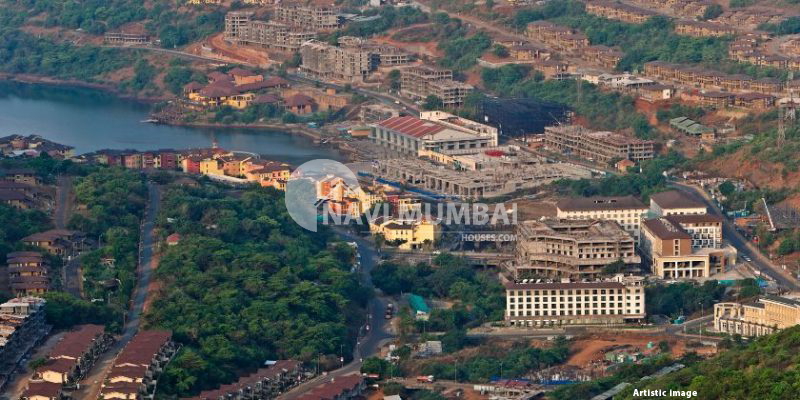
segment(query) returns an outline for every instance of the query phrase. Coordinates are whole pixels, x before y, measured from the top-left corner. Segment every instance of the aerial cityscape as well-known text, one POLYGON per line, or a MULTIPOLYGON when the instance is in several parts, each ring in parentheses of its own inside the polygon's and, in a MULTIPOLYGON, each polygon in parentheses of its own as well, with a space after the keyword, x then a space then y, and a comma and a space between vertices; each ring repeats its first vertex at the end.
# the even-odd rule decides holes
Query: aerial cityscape
POLYGON ((800 86, 800 0, 253 0, 0 0, 0 400, 465 400, 800 399, 800 86))

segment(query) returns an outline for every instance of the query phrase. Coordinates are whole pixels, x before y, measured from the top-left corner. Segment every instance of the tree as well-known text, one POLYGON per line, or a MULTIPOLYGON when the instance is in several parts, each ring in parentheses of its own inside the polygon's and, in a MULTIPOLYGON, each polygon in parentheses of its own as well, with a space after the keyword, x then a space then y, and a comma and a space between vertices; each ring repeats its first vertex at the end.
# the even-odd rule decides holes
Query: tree
POLYGON ((431 94, 426 97, 422 106, 426 110, 439 110, 445 107, 444 106, 442 99, 435 95, 431 94))
POLYGON ((612 275, 625 272, 626 268, 626 263, 621 259, 620 259, 608 264, 604 268, 603 266, 602 274, 607 275, 612 275))
POLYGON ((493 0, 485 0, 485 6, 488 11, 490 11, 494 8, 495 4, 495 1, 493 0))
POLYGON ((721 5, 717 4, 712 4, 707 6, 705 10, 701 19, 706 20, 714 19, 720 16, 723 12, 721 5))
POLYGON ((660 342, 659 340, 658 346, 659 350, 663 353, 665 353, 670 351, 670 347, 668 342, 665 340, 661 340, 660 342))
POLYGON ((505 46, 498 44, 496 44, 493 48, 492 53, 496 56, 500 58, 506 58, 509 56, 509 52, 507 48, 505 46))

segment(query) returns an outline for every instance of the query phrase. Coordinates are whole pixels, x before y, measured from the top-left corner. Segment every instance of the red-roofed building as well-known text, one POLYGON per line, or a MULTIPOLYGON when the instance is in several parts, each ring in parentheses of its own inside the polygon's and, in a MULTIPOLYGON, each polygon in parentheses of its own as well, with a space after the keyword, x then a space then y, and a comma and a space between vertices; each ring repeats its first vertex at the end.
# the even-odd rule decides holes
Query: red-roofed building
POLYGON ((20 398, 22 400, 60 400, 64 399, 62 386, 61 384, 46 382, 30 382, 20 398))
POLYGON ((307 393, 296 399, 299 400, 345 400, 355 398, 362 394, 366 387, 365 381, 363 377, 359 375, 349 375, 341 377, 332 378, 316 387, 307 393))
POLYGON ((416 155, 423 150, 436 152, 450 155, 467 154, 474 154, 496 145, 496 137, 481 134, 476 131, 469 129, 469 126, 458 126, 430 120, 425 120, 410 116, 397 116, 375 124, 371 136, 374 142, 396 151, 416 155))
POLYGON ((296 361, 288 360, 279 360, 270 365, 240 379, 234 383, 221 386, 219 389, 204 391, 189 400, 220 400, 271 399, 277 397, 303 379, 302 370, 302 364, 296 361))
POLYGON ((179 244, 181 238, 180 234, 176 233, 173 233, 166 238, 167 245, 169 246, 173 246, 179 244))
POLYGON ((82 379, 94 363, 99 355, 106 351, 112 340, 111 336, 106 333, 104 327, 99 325, 82 325, 75 330, 67 333, 48 353, 48 362, 37 369, 34 376, 46 382, 61 384, 71 384, 82 379))
POLYGON ((301 115, 313 113, 317 109, 317 105, 313 98, 303 94, 298 94, 293 95, 288 97, 284 100, 286 110, 295 114, 301 115))
POLYGON ((99 396, 100 399, 137 399, 148 398, 154 393, 157 376, 162 372, 164 367, 177 351, 177 347, 171 339, 173 335, 168 331, 157 331, 141 331, 129 342, 113 362, 113 366, 107 375, 99 396))

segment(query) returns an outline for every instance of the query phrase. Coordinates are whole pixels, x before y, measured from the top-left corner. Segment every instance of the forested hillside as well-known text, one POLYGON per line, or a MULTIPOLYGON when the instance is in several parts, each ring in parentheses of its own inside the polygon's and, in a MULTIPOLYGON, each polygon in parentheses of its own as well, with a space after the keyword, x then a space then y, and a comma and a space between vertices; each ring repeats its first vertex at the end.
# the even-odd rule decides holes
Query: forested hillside
POLYGON ((637 384, 627 389, 619 398, 624 399, 642 398, 633 396, 633 389, 671 389, 698 392, 698 400, 737 399, 781 400, 798 398, 797 386, 800 381, 800 372, 797 368, 800 363, 800 327, 794 327, 768 336, 760 338, 747 345, 734 344, 734 348, 719 355, 712 359, 696 363, 682 370, 651 381, 646 384, 637 384))
POLYGON ((177 231, 182 237, 179 245, 168 248, 162 256, 156 275, 162 289, 146 316, 147 326, 170 329, 184 347, 159 381, 159 391, 171 396, 183 396, 236 380, 237 376, 255 369, 270 359, 292 358, 307 361, 338 357, 340 350, 349 355, 353 334, 352 327, 358 326, 368 294, 349 271, 353 255, 351 248, 343 243, 334 244, 332 232, 325 230, 316 234, 303 230, 288 217, 280 193, 271 189, 253 188, 232 195, 210 184, 199 188, 172 188, 166 193, 159 222, 164 234, 177 231))

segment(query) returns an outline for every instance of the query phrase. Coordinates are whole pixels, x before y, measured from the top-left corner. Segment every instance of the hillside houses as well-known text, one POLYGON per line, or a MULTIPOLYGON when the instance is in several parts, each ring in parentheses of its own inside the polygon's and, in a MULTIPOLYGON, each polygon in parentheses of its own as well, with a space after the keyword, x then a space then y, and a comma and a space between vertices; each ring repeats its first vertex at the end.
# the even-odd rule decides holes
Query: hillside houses
POLYGON ((586 12, 607 18, 635 24, 645 23, 651 17, 658 15, 658 13, 642 8, 611 0, 594 0, 586 3, 586 12))

